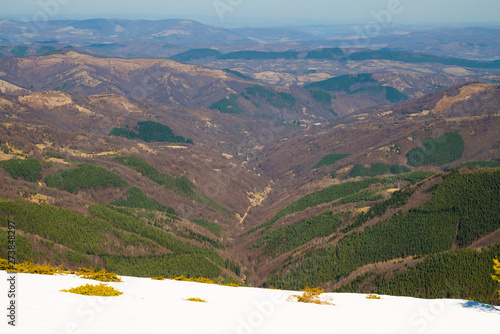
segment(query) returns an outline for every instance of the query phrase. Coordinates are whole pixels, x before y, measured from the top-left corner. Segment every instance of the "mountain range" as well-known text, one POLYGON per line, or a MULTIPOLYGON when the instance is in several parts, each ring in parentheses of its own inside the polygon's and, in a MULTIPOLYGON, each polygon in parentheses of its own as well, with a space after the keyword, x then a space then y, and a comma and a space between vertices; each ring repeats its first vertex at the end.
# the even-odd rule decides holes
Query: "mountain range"
MULTIPOLYGON (((121 39, 135 41, 141 36, 159 34, 154 42, 198 44, 178 49, 181 59, 121 58, 86 53, 74 47, 38 55, 34 49, 20 57, 0 57, 0 258, 7 255, 7 225, 14 220, 18 231, 18 259, 80 267, 104 268, 122 275, 149 277, 158 276, 219 277, 239 284, 290 289, 319 286, 329 291, 374 293, 432 298, 459 298, 497 304, 496 285, 491 278, 492 259, 500 255, 500 137, 500 88, 497 61, 433 56, 412 52, 324 48, 301 50, 265 50, 266 44, 243 37, 259 31, 215 29, 207 36, 205 27, 190 21, 133 22, 121 20, 55 21, 46 26, 47 36, 62 28, 56 42, 72 44, 86 31, 100 30, 100 35, 89 34, 84 40, 100 43, 115 31, 121 39), (214 51, 209 44, 254 44, 264 50, 228 49, 214 51), (131 24, 140 25, 145 30, 132 30, 131 24)), ((0 25, 3 34, 20 28, 10 21, 0 25)))

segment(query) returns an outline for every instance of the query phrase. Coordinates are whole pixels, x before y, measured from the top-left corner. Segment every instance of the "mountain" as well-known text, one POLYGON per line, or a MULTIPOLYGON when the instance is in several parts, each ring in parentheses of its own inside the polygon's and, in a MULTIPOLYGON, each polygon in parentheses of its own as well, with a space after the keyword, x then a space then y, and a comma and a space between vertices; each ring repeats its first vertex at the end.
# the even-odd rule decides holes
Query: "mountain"
MULTIPOLYGON (((410 98, 417 98, 440 89, 463 83, 479 81, 487 83, 498 83, 498 61, 481 61, 470 59, 462 59, 409 52, 385 50, 374 50, 354 48, 326 48, 300 50, 283 48, 274 50, 264 45, 252 50, 227 52, 219 49, 192 49, 176 54, 172 59, 213 68, 235 70, 256 81, 270 85, 313 87, 325 81, 370 74, 378 83, 371 86, 390 86, 410 98)), ((340 87, 340 91, 348 94, 335 94, 337 100, 333 102, 333 109, 340 114, 349 113, 378 104, 383 103, 378 97, 382 97, 387 88, 374 88, 366 89, 366 84, 361 87, 340 87), (373 99, 372 104, 363 102, 366 97, 373 99)), ((395 95, 390 93, 388 102, 396 102, 395 95)))
POLYGON ((446 57, 441 57, 415 53, 398 51, 373 51, 357 52, 350 54, 340 61, 358 60, 379 59, 397 61, 408 63, 441 63, 439 64, 475 68, 500 68, 500 61, 480 61, 446 57))
POLYGON ((306 41, 310 41, 318 39, 318 37, 314 35, 300 31, 300 30, 293 27, 285 27, 263 28, 243 27, 245 28, 231 28, 231 30, 251 40, 255 41, 259 43, 266 43, 270 44, 275 43, 280 43, 306 41))
POLYGON ((211 69, 196 65, 184 64, 175 61, 162 59, 136 59, 126 60, 114 58, 101 58, 70 51, 63 54, 25 58, 0 58, 0 66, 4 69, 1 78, 10 84, 36 91, 44 90, 53 90, 82 95, 117 94, 126 96, 131 99, 144 100, 176 107, 193 108, 217 108, 231 99, 239 106, 231 110, 224 108, 220 112, 238 113, 245 117, 278 119, 285 123, 318 123, 357 110, 382 103, 393 103, 407 97, 391 87, 381 87, 384 82, 379 82, 378 87, 355 87, 347 92, 349 96, 342 96, 337 100, 335 94, 328 99, 328 95, 318 96, 318 92, 312 92, 305 86, 276 87, 259 83, 237 71, 211 69))
POLYGON ((405 154, 426 137, 437 137, 446 132, 460 131, 469 150, 465 150, 463 158, 450 166, 469 160, 491 159, 496 151, 497 139, 493 134, 498 128, 498 112, 496 107, 499 97, 499 85, 474 83, 457 86, 426 95, 421 98, 404 102, 391 106, 379 106, 365 109, 335 122, 315 129, 316 136, 309 133, 295 136, 284 142, 268 146, 260 160, 260 164, 265 171, 273 176, 282 175, 291 171, 299 176, 308 175, 308 170, 324 156, 332 151, 352 154, 353 156, 342 161, 341 167, 347 166, 360 159, 369 159, 371 163, 380 161, 403 164, 407 161, 405 154), (388 153, 385 148, 391 146, 399 146, 400 150, 388 153), (478 131, 482 131, 481 139, 477 138, 478 131), (286 165, 280 165, 279 161, 287 161, 286 165), (283 152, 288 152, 288 156, 283 156, 283 152), (389 123, 391 131, 386 130, 389 123), (297 164, 293 163, 296 158, 297 164), (485 127, 486 122, 489 126, 485 127))
POLYGON ((299 26, 295 28, 301 32, 317 36, 316 40, 309 42, 309 44, 318 47, 329 47, 381 49, 391 51, 404 51, 421 53, 444 57, 454 57, 486 61, 498 58, 498 43, 500 31, 498 25, 475 27, 468 25, 443 26, 439 25, 399 25, 393 23, 385 25, 377 36, 370 36, 363 30, 367 27, 361 25, 309 26, 299 26))
POLYGON ((284 27, 253 28, 249 27, 236 27, 228 28, 205 25, 196 21, 179 19, 159 20, 90 19, 86 20, 50 20, 41 24, 37 22, 24 22, 5 20, 0 20, 0 57, 35 55, 57 53, 70 49, 101 56, 127 58, 159 58, 170 57, 190 49, 207 48, 215 48, 224 53, 240 51, 264 51, 281 52, 290 50, 302 52, 322 48, 341 48, 345 50, 363 51, 368 48, 384 51, 404 51, 421 53, 441 57, 451 57, 482 61, 497 60, 499 50, 498 45, 500 29, 496 26, 472 27, 463 26, 403 25, 384 25, 384 29, 376 36, 367 36, 363 26, 346 24, 328 25, 300 25, 284 27))
POLYGON ((5 70, 3 77, 10 82, 36 91, 45 90, 63 91, 74 94, 84 95, 107 94, 116 94, 125 95, 135 99, 147 100, 174 106, 179 106, 191 108, 207 108, 214 102, 233 93, 238 93, 246 87, 255 86, 253 82, 247 81, 223 71, 204 68, 200 66, 183 64, 169 60, 156 60, 146 59, 126 60, 111 58, 99 58, 70 51, 64 54, 24 59, 17 58, 0 60, 2 66, 5 70))
MULTIPOLYGON (((8 221, 14 220, 18 229, 18 260, 47 261, 72 267, 104 267, 120 274, 146 277, 180 275, 243 282, 251 285, 298 289, 309 284, 331 290, 442 298, 468 298, 495 305, 496 284, 491 278, 492 258, 500 255, 498 232, 500 143, 498 139, 500 85, 473 81, 425 94, 416 85, 411 87, 417 97, 391 104, 391 82, 397 90, 419 77, 395 70, 390 74, 365 72, 325 77, 308 86, 280 86, 260 83, 234 67, 221 70, 164 59, 133 59, 101 58, 70 51, 59 54, 32 57, 0 59, 0 70, 5 89, 0 95, 0 240, 6 240, 8 221), (355 109, 346 100, 358 101, 355 109)), ((426 89, 440 83, 429 76, 419 82, 426 89)), ((0 256, 6 258, 7 244, 1 241, 0 256)))
MULTIPOLYGON (((472 84, 459 86, 390 107, 381 106, 365 110, 328 126, 315 129, 316 134, 299 134, 277 144, 268 145, 259 159, 256 170, 282 182, 262 205, 267 209, 249 213, 245 243, 238 246, 251 252, 257 277, 267 277, 267 284, 287 288, 295 288, 309 284, 350 291, 381 292, 388 286, 392 287, 391 293, 401 293, 389 284, 396 274, 423 260, 413 262, 413 258, 425 258, 426 263, 414 271, 411 275, 423 275, 435 259, 433 253, 440 253, 452 266, 474 254, 467 251, 483 246, 493 247, 482 263, 488 272, 487 264, 498 252, 498 224, 496 218, 482 218, 482 213, 498 211, 494 207, 481 209, 468 223, 475 236, 464 237, 465 230, 459 228, 451 233, 445 243, 434 241, 434 245, 447 245, 439 249, 426 249, 422 241, 442 234, 422 226, 421 232, 410 231, 415 221, 423 222, 430 217, 439 197, 450 207, 463 208, 464 204, 452 204, 454 200, 476 200, 482 203, 490 203, 498 189, 498 169, 488 172, 453 169, 469 161, 481 161, 469 165, 499 167, 499 145, 497 133, 499 129, 499 115, 496 107, 499 94, 499 85, 472 84), (483 199, 483 190, 467 192, 466 182, 483 182, 490 193, 483 199), (379 234, 394 237, 392 245, 384 248, 379 234), (446 189, 458 197, 453 200, 444 198, 446 189), (373 242, 379 246, 380 255, 375 255, 373 242), (393 246, 404 238, 403 249, 393 246), (407 230, 397 231, 396 226, 403 226, 407 230), (406 233, 411 236, 412 241, 404 239, 406 233), (392 124, 389 132, 386 124, 392 124)), ((459 220, 449 217, 434 218, 441 223, 447 220, 455 227, 459 220)), ((453 279, 450 273, 440 272, 440 282, 453 279)), ((465 287, 473 284, 475 278, 470 280, 459 278, 465 287)), ((458 289, 450 295, 465 296, 468 292, 458 289)), ((483 272, 483 283, 489 285, 487 272, 483 272)), ((494 302, 494 290, 489 290, 493 295, 484 299, 494 302)), ((426 297, 433 298, 438 295, 429 293, 426 297)))
POLYGON ((175 19, 161 20, 136 20, 114 19, 90 19, 86 20, 51 20, 38 27, 20 22, 5 20, 1 22, 1 28, 0 38, 7 41, 9 40, 42 43, 49 43, 55 40, 62 43, 80 43, 83 38, 86 42, 99 43, 117 43, 140 40, 154 41, 156 43, 195 44, 215 44, 252 43, 252 41, 236 33, 226 29, 204 25, 196 21, 175 19), (26 31, 30 34, 19 34, 20 31, 26 31))
MULTIPOLYGON (((287 301, 288 297, 298 292, 242 287, 232 287, 168 280, 158 281, 147 278, 121 277, 124 282, 107 284, 124 293, 116 297, 100 297, 79 295, 60 291, 88 284, 96 285, 98 282, 71 276, 58 276, 18 274, 19 292, 17 299, 16 333, 50 333, 70 325, 77 330, 89 333, 101 333, 113 331, 118 333, 148 332, 163 328, 169 331, 181 331, 185 333, 217 333, 252 332, 262 334, 282 332, 306 332, 313 328, 316 333, 331 333, 333 328, 342 332, 361 333, 369 331, 388 333, 397 333, 423 330, 430 334, 451 331, 456 334, 475 332, 487 334, 496 333, 500 308, 464 300, 428 300, 380 295, 380 300, 369 299, 363 294, 323 294, 321 298, 331 298, 334 305, 317 305, 287 301), (207 303, 188 301, 189 297, 203 299, 207 303), (308 316, 309 321, 303 321, 304 314, 308 316), (359 321, 359 314, 363 314, 363 321, 359 321), (197 321, 191 321, 195 313, 197 321)), ((3 333, 14 332, 5 320, 0 325, 3 333)), ((5 271, 0 271, 0 279, 6 281, 9 276, 5 271)), ((7 294, 0 299, 7 306, 7 294)))
MULTIPOLYGON (((381 60, 368 60, 371 65, 357 64, 358 69, 349 75, 335 75, 339 70, 332 71, 331 67, 307 71, 314 64, 325 63, 327 57, 347 69, 354 60, 338 62, 343 55, 336 48, 306 53, 300 61, 262 58, 252 60, 230 59, 224 60, 216 59, 203 65, 186 64, 164 59, 136 59, 102 58, 67 50, 60 54, 22 58, 0 58, 0 65, 3 69, 0 78, 8 84, 30 90, 57 90, 75 94, 93 95, 102 94, 117 94, 126 95, 134 99, 143 99, 179 107, 196 108, 209 108, 218 102, 226 103, 232 93, 238 95, 237 104, 248 115, 259 116, 267 114, 290 123, 302 121, 317 123, 380 104, 394 103, 409 98, 419 97, 440 88, 478 80, 495 82, 493 74, 477 75, 467 70, 443 68, 434 72, 427 69, 428 64, 410 64, 414 69, 402 71, 393 70, 381 60), (371 81, 367 83, 350 82, 349 86, 331 89, 324 86, 331 96, 314 90, 323 83, 371 74, 371 81), (248 90, 256 86, 262 86, 271 93, 248 95, 248 90), (290 105, 278 101, 281 93, 292 94, 290 105), (319 118, 311 121, 311 111, 319 118), (289 71, 290 62, 294 64, 295 70, 289 71), (358 72, 369 69, 375 72, 358 72), (279 68, 275 67, 274 62, 280 64, 279 68)), ((199 49, 185 55, 181 54, 175 59, 184 60, 194 57, 198 61, 196 54, 213 54, 214 49, 199 49)), ((271 58, 281 53, 259 52, 271 58)))
POLYGON ((17 58, 0 60, 5 71, 4 79, 32 90, 59 90, 81 95, 104 94, 118 94, 125 95, 138 99, 145 99, 189 107, 198 107, 208 103, 203 100, 215 101, 232 91, 230 84, 239 84, 238 80, 221 71, 207 69, 197 66, 180 64, 169 60, 128 60, 99 58, 70 51, 64 54, 30 58, 22 60, 17 58))

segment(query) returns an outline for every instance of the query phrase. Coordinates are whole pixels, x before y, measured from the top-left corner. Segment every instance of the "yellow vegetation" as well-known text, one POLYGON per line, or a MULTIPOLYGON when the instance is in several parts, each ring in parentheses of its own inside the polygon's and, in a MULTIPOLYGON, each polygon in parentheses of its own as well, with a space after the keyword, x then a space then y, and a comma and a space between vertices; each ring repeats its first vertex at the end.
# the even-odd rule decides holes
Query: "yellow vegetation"
POLYGON ((275 290, 282 290, 282 288, 277 288, 272 285, 269 287, 268 288, 268 289, 275 290))
POLYGON ((0 259, 0 270, 9 270, 10 268, 9 261, 5 259, 0 259))
POLYGON ((179 276, 173 276, 172 279, 180 281, 186 281, 202 283, 210 284, 214 284, 216 283, 212 280, 207 278, 202 277, 194 278, 188 278, 183 275, 179 276))
POLYGON ((79 270, 78 271, 74 273, 82 278, 96 280, 104 282, 122 282, 122 280, 114 273, 109 273, 104 270, 103 270, 96 272, 92 270, 85 268, 79 268, 79 270))
MULTIPOLYGON (((497 259, 493 259, 494 263, 493 268, 495 272, 495 275, 492 275, 493 280, 494 280, 500 283, 500 261, 497 259)), ((498 292, 500 296, 500 288, 498 291, 498 292)), ((500 301, 500 297, 499 295, 499 299, 500 301)))
POLYGON ((187 301, 200 302, 206 303, 207 301, 200 298, 190 298, 186 299, 183 299, 187 301))
POLYGON ((0 270, 6 270, 10 272, 27 273, 38 274, 51 275, 65 273, 69 273, 61 266, 55 267, 49 264, 45 263, 43 265, 37 264, 33 264, 32 261, 15 264, 13 270, 11 268, 8 260, 4 259, 0 259, 0 270))
POLYGON ((373 294, 369 294, 371 295, 368 295, 367 294, 366 299, 381 299, 381 297, 377 295, 373 294))
MULTIPOLYGON (((45 262, 43 265, 35 264, 31 261, 13 265, 15 270, 11 270, 9 261, 5 259, 0 259, 0 270, 4 270, 12 272, 40 274, 51 275, 60 274, 58 275, 73 274, 79 276, 84 279, 88 279, 106 282, 124 282, 114 273, 104 271, 106 270, 95 271, 91 269, 80 267, 76 272, 63 267, 62 265, 55 267, 45 262)), ((218 278, 217 282, 205 277, 189 278, 182 275, 180 276, 172 276, 171 279, 181 281, 185 281, 209 284, 215 284, 233 287, 239 287, 239 284, 231 283, 223 283, 223 278, 218 278)), ((165 276, 159 276, 157 277, 152 277, 153 280, 165 280, 165 276)))
POLYGON ((117 290, 110 286, 100 283, 102 284, 96 285, 87 284, 75 288, 59 290, 62 292, 68 292, 78 294, 96 296, 118 296, 124 293, 118 290, 117 290))
POLYGON ((55 267, 45 262, 43 265, 35 264, 31 261, 28 261, 14 265, 14 270, 11 270, 8 260, 4 259, 0 259, 0 270, 6 270, 12 272, 25 273, 49 275, 62 274, 73 274, 85 279, 91 279, 106 282, 123 282, 115 273, 110 273, 103 270, 96 272, 93 270, 86 268, 79 268, 78 271, 72 271, 62 266, 55 267))
POLYGON ((302 290, 300 290, 304 293, 301 295, 292 295, 286 300, 291 301, 295 298, 297 302, 307 303, 311 303, 323 305, 335 305, 328 299, 325 300, 320 298, 320 295, 324 293, 324 289, 314 288, 310 288, 307 286, 302 290))
POLYGON ((61 265, 57 267, 55 267, 45 262, 42 265, 38 264, 34 264, 30 261, 15 265, 15 268, 17 272, 22 273, 27 273, 47 275, 53 275, 59 273, 64 273, 65 271, 61 265))
POLYGON ((211 279, 203 277, 192 278, 188 278, 183 275, 179 276, 172 276, 171 279, 181 281, 185 281, 202 283, 209 284, 217 284, 223 286, 237 287, 241 286, 239 284, 231 283, 222 283, 222 278, 219 277, 217 281, 214 281, 211 279))

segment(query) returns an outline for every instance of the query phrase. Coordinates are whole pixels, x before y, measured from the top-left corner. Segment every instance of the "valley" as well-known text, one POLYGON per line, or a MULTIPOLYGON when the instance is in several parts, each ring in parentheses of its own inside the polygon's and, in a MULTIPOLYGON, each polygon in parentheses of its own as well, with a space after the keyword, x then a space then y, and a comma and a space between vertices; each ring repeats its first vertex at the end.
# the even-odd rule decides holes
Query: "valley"
MULTIPOLYGON (((469 299, 498 306, 497 284, 491 279, 492 258, 500 256, 500 71, 497 60, 453 57, 440 51, 432 55, 399 51, 380 52, 299 44, 293 52, 288 43, 267 45, 219 27, 207 35, 203 27, 187 21, 180 25, 193 26, 188 38, 165 32, 155 37, 178 45, 166 56, 156 51, 151 57, 91 52, 76 35, 64 42, 76 46, 43 54, 30 47, 28 54, 0 57, 0 258, 6 258, 8 250, 7 235, 9 221, 16 222, 18 261, 110 270, 121 275, 147 277, 164 276, 205 277, 235 284, 293 290, 315 285, 329 292, 354 292, 430 298, 469 299), (207 37, 218 39, 217 52, 204 44, 207 37)), ((99 21, 101 31, 113 30, 117 22, 99 21)), ((71 22, 73 29, 92 29, 87 22, 71 22)), ((70 31, 57 21, 61 41, 70 31)), ((138 36, 121 37, 129 47, 138 36)), ((94 43, 109 43, 103 34, 94 43)))

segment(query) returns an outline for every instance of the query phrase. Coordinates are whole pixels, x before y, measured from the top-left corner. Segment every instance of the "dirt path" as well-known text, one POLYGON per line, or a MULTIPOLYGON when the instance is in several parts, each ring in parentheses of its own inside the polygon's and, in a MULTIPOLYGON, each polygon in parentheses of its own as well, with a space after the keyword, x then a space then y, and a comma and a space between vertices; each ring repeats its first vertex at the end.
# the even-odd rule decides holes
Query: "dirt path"
POLYGON ((269 185, 263 192, 252 193, 252 192, 248 193, 249 199, 249 200, 251 204, 247 209, 244 215, 240 219, 240 220, 239 224, 243 224, 244 221, 252 208, 258 206, 266 199, 267 199, 269 192, 273 189, 269 185))

